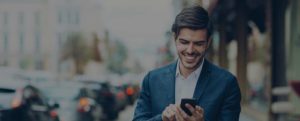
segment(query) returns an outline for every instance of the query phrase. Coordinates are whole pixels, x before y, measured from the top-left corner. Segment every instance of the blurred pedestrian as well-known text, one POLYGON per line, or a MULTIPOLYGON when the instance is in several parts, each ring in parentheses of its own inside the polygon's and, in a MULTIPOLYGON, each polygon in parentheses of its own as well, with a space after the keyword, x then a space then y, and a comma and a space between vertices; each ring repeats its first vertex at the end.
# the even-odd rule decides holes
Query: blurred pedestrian
POLYGON ((240 105, 241 97, 240 91, 236 77, 227 71, 209 62, 205 57, 206 52, 211 42, 211 23, 207 11, 199 6, 194 6, 183 9, 176 17, 172 27, 172 31, 176 47, 177 53, 179 58, 174 62, 166 66, 151 71, 144 77, 140 94, 134 114, 133 121, 195 121, 238 121, 241 109, 240 105), (189 116, 179 105, 182 98, 190 98, 195 100, 196 106, 194 107, 190 104, 183 105, 192 113, 189 116))

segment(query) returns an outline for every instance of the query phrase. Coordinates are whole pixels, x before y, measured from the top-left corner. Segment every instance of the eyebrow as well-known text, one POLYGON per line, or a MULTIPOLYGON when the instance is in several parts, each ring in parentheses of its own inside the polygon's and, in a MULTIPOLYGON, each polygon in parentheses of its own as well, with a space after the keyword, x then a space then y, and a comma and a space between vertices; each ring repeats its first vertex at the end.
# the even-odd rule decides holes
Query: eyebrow
MULTIPOLYGON (((205 40, 198 40, 193 43, 204 43, 208 41, 205 40)), ((178 39, 182 41, 186 41, 190 42, 191 41, 181 38, 178 39)))

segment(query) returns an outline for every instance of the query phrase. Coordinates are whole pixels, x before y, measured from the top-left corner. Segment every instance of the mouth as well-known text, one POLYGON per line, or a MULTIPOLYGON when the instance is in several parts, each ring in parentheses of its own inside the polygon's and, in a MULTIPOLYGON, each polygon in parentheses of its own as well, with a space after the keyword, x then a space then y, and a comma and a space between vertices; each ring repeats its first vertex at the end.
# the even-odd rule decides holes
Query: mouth
POLYGON ((187 63, 193 63, 198 59, 196 58, 200 55, 196 54, 184 54, 185 59, 187 63))
POLYGON ((189 60, 194 60, 196 57, 197 56, 185 55, 186 59, 189 60))

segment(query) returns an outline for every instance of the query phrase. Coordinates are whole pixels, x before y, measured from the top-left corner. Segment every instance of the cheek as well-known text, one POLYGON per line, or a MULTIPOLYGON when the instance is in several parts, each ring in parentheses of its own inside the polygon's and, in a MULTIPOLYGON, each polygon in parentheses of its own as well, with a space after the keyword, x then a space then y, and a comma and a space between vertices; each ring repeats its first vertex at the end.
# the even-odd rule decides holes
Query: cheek
POLYGON ((206 49, 204 48, 199 48, 195 50, 199 53, 203 53, 201 54, 205 53, 206 49))
POLYGON ((185 50, 185 46, 183 45, 176 45, 176 48, 178 52, 183 52, 181 51, 185 50))

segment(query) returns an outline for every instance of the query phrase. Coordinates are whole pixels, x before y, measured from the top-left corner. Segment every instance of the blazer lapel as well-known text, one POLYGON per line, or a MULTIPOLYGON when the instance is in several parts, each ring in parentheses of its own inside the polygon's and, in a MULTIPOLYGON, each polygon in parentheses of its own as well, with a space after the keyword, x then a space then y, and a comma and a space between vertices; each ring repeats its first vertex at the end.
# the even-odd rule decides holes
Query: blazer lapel
POLYGON ((206 60, 204 58, 204 63, 202 64, 204 64, 200 75, 198 79, 196 87, 194 91, 193 98, 197 99, 198 100, 200 99, 202 95, 205 90, 205 88, 209 80, 210 74, 210 63, 206 60))
POLYGON ((163 84, 161 87, 162 89, 163 87, 166 92, 162 92, 162 93, 166 93, 167 95, 167 101, 170 101, 173 105, 175 102, 175 77, 176 69, 177 61, 173 62, 169 67, 167 73, 165 73, 162 75, 163 79, 162 77, 163 81, 162 80, 163 84))

